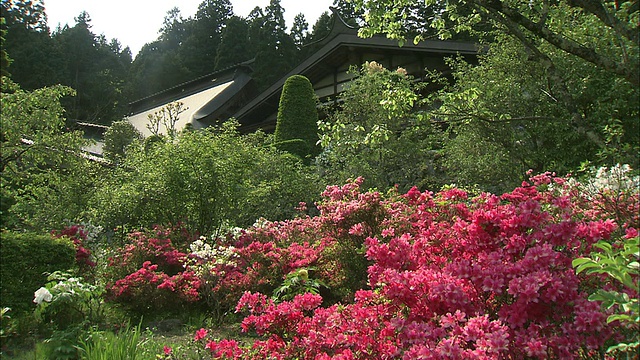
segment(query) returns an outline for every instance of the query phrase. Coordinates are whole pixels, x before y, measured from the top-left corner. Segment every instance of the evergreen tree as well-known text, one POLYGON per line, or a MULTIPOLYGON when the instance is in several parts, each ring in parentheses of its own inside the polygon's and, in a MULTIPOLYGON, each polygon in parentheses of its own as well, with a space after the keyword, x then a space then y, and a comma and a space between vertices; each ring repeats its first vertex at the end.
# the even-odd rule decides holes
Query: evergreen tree
POLYGON ((298 50, 302 49, 302 46, 306 44, 309 35, 308 32, 308 24, 303 14, 300 13, 295 16, 294 20, 290 34, 298 50))
POLYGON ((185 20, 182 16, 179 8, 175 7, 167 12, 163 21, 163 24, 160 30, 160 35, 159 39, 162 43, 162 47, 164 51, 178 51, 180 47, 184 44, 185 40, 190 36, 189 21, 185 20))
POLYGON ((119 119, 125 114, 123 93, 131 62, 131 54, 128 48, 123 49, 117 40, 107 41, 104 35, 96 36, 91 30, 91 19, 87 13, 83 12, 76 19, 76 24, 72 27, 66 26, 53 35, 53 40, 62 53, 61 83, 77 90, 77 96, 63 100, 68 116, 72 120, 78 120, 96 123, 107 124, 114 120, 119 119))
POLYGON ((11 65, 11 74, 14 81, 20 84, 23 89, 30 90, 59 83, 61 78, 60 70, 61 66, 60 61, 63 56, 56 47, 49 34, 49 30, 46 24, 46 18, 42 1, 1 1, 0 6, 2 17, 6 20, 1 28, 7 32, 1 48, 8 53, 13 61, 11 65))
POLYGON ((193 20, 183 18, 178 8, 173 8, 167 12, 160 30, 160 35, 157 40, 144 45, 133 62, 131 69, 131 80, 128 86, 128 92, 133 99, 138 99, 166 89, 191 79, 195 76, 190 70, 183 59, 188 56, 189 40, 193 27, 193 20))
POLYGON ((192 78, 191 74, 181 61, 176 52, 165 52, 162 48, 162 42, 158 40, 144 45, 136 57, 131 68, 132 78, 129 91, 134 99, 138 99, 166 89, 186 81, 192 78))
POLYGON ((307 41, 305 45, 301 50, 301 58, 304 58, 317 51, 321 47, 320 41, 322 40, 331 32, 333 23, 333 15, 325 11, 321 15, 313 26, 310 34, 308 34, 307 41))
POLYGON ((258 32, 257 51, 255 59, 255 75, 257 84, 260 89, 264 89, 270 85, 294 66, 298 61, 297 53, 295 45, 292 39, 286 31, 286 26, 283 14, 284 10, 280 4, 280 0, 271 0, 270 5, 265 8, 263 19, 257 19, 258 23, 264 24, 258 32))
POLYGON ((265 15, 263 11, 260 7, 255 7, 249 14, 247 18, 249 26, 248 33, 248 44, 251 49, 256 49, 260 42, 262 38, 262 30, 265 25, 266 20, 265 15))
MULTIPOLYGON (((4 17, 0 17, 0 76, 5 77, 9 77, 10 75, 8 68, 12 60, 10 58, 5 50, 5 38, 6 30, 3 28, 6 23, 4 17)), ((1 81, 0 84, 1 86, 1 81)))
POLYGON ((279 105, 275 135, 276 146, 281 150, 297 155, 303 159, 314 157, 319 153, 317 145, 318 139, 318 130, 317 126, 318 118, 316 96, 311 83, 307 78, 301 75, 295 75, 288 78, 285 82, 281 96, 279 105))
POLYGON ((229 0, 205 0, 199 6, 193 24, 193 29, 191 35, 186 40, 182 50, 182 58, 185 65, 195 77, 205 75, 214 71, 218 47, 220 46, 223 30, 228 20, 232 17, 233 13, 232 6, 229 0))
MULTIPOLYGON (((350 26, 356 26, 364 21, 364 10, 360 9, 358 11, 352 0, 334 0, 333 6, 338 10, 338 12, 344 21, 345 20, 350 26)), ((422 2, 415 2, 420 4, 424 2, 422 2)), ((419 4, 415 6, 420 6, 419 4)))
POLYGON ((222 32, 220 44, 216 53, 215 66, 215 71, 226 68, 250 59, 254 56, 248 45, 249 39, 248 35, 249 29, 249 25, 247 21, 237 16, 233 16, 228 20, 226 25, 222 32))

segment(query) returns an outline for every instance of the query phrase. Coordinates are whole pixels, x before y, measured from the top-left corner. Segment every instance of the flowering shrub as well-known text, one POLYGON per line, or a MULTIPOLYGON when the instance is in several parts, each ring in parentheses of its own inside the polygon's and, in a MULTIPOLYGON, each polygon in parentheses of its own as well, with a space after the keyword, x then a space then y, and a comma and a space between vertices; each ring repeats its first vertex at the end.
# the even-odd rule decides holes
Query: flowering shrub
POLYGON ((188 268, 193 270, 202 281, 204 300, 207 304, 209 309, 220 316, 233 309, 238 300, 244 291, 249 290, 270 293, 282 283, 288 275, 308 266, 324 263, 321 257, 323 247, 321 243, 312 245, 307 242, 302 243, 278 244, 273 241, 262 241, 268 236, 264 235, 275 228, 277 223, 267 223, 264 228, 256 228, 243 232, 236 237, 232 236, 210 240, 202 238, 191 244, 191 252, 189 256, 188 268))
MULTIPOLYGON (((512 358, 577 358, 581 356, 602 357, 604 345, 611 339, 618 322, 607 323, 598 303, 588 301, 589 292, 609 284, 599 275, 575 274, 571 260, 589 253, 596 242, 613 239, 631 228, 629 224, 618 224, 606 209, 594 212, 591 203, 563 178, 543 174, 535 176, 518 188, 501 196, 485 193, 473 198, 462 189, 448 188, 436 194, 411 189, 408 193, 384 202, 378 193, 360 193, 357 182, 327 189, 320 216, 275 224, 257 232, 276 243, 286 243, 290 236, 305 238, 310 233, 326 242, 319 259, 329 256, 340 241, 363 239, 361 258, 370 262, 367 272, 368 283, 356 292, 351 303, 322 307, 323 297, 311 294, 297 295, 291 301, 275 302, 262 292, 245 292, 235 310, 246 315, 243 324, 244 331, 254 330, 263 338, 248 347, 231 340, 205 342, 213 358, 302 359, 480 358, 487 359, 512 358)), ((341 273, 332 267, 328 279, 341 273)), ((327 260, 325 266, 345 265, 327 260)))
POLYGON ((98 322, 103 320, 102 296, 104 289, 100 286, 89 284, 81 277, 76 277, 69 273, 60 271, 55 271, 48 276, 46 284, 35 291, 33 301, 36 305, 36 314, 47 323, 51 323, 57 330, 63 330, 72 326, 81 324, 86 321, 98 322))
POLYGON ((382 230, 381 224, 390 219, 392 214, 387 207, 387 203, 378 192, 360 193, 359 188, 363 180, 360 178, 343 186, 331 186, 322 194, 323 200, 317 204, 320 214, 314 217, 305 216, 284 222, 261 221, 259 225, 242 232, 239 236, 217 241, 224 247, 233 246, 235 255, 232 264, 227 264, 217 270, 225 275, 217 279, 214 292, 226 297, 226 303, 235 305, 245 291, 259 292, 269 294, 284 295, 283 291, 297 292, 296 288, 311 287, 323 292, 327 303, 351 299, 356 291, 366 285, 368 260, 364 257, 366 237, 379 235, 382 230), (303 277, 305 268, 307 272, 305 283, 291 287, 291 280, 299 275, 303 277))
POLYGON ((145 313, 153 307, 154 311, 161 310, 175 310, 186 303, 195 302, 200 299, 199 289, 201 285, 201 281, 194 271, 186 267, 188 260, 188 254, 177 249, 172 241, 173 236, 179 238, 185 236, 180 227, 166 229, 158 227, 152 232, 136 232, 129 234, 129 242, 124 246, 116 250, 114 255, 109 258, 107 277, 107 295, 110 300, 120 303, 132 310, 139 313, 145 313))
POLYGON ((65 236, 71 239, 76 249, 76 262, 82 271, 96 266, 96 260, 92 250, 95 250, 98 236, 102 229, 101 227, 97 227, 87 223, 70 225, 59 231, 52 231, 52 235, 59 238, 65 236))
POLYGON ((610 168, 606 167, 598 168, 593 176, 582 184, 574 184, 576 190, 583 194, 584 199, 591 202, 589 213, 602 217, 605 216, 615 219, 620 225, 626 223, 636 228, 640 228, 640 176, 633 176, 629 165, 622 165, 618 164, 610 168))

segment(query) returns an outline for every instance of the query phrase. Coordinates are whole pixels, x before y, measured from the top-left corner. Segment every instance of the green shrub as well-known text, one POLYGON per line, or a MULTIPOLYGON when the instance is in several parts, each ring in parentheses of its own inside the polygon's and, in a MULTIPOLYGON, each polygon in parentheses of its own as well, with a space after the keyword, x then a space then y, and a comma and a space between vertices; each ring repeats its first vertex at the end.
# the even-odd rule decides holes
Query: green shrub
POLYGON ((142 135, 129 121, 122 121, 114 122, 104 134, 104 140, 103 153, 104 157, 110 160, 118 162, 123 157, 128 146, 135 140, 142 140, 142 135))
POLYGON ((442 140, 441 130, 427 119, 417 110, 422 104, 419 94, 424 89, 401 68, 392 71, 375 62, 366 62, 360 69, 352 68, 349 72, 356 77, 345 86, 345 90, 340 96, 343 101, 337 109, 327 108, 329 117, 319 123, 320 138, 323 151, 315 160, 320 169, 325 184, 343 183, 359 176, 364 178, 363 188, 376 188, 382 192, 397 185, 400 191, 407 191, 414 186, 422 188, 439 188, 442 184, 441 175, 436 163, 442 140))
POLYGON ((281 150, 286 151, 299 156, 304 159, 315 156, 319 153, 319 149, 316 144, 318 140, 318 130, 317 125, 318 119, 318 115, 316 107, 316 95, 310 82, 306 77, 299 75, 294 75, 287 79, 284 85, 279 105, 275 135, 276 146, 281 150), (297 140, 294 142, 289 142, 292 140, 297 140))
POLYGON ((65 238, 57 239, 48 234, 20 233, 7 231, 0 233, 0 298, 3 306, 9 307, 16 312, 27 311, 34 308, 33 300, 34 292, 45 284, 47 280, 47 273, 51 273, 57 270, 66 270, 72 268, 75 262, 75 250, 71 241, 65 238))
POLYGON ((123 227, 128 228, 151 227, 155 224, 174 224, 183 223, 190 232, 206 235, 225 231, 228 226, 247 227, 263 216, 271 220, 283 220, 296 215, 295 208, 302 202, 313 203, 315 194, 320 193, 311 167, 305 167, 297 157, 277 151, 271 146, 271 138, 261 133, 239 136, 236 122, 227 122, 220 128, 178 134, 174 141, 157 141, 146 148, 132 146, 120 168, 116 169, 112 178, 106 179, 97 192, 93 203, 92 220, 109 228, 123 227))

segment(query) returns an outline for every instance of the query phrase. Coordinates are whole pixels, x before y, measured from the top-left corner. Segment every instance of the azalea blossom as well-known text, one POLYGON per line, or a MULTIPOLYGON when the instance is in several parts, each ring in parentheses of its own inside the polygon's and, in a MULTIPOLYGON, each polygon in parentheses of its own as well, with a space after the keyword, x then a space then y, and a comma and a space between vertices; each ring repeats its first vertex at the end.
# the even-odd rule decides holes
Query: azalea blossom
POLYGON ((206 329, 202 328, 197 331, 194 337, 194 341, 198 341, 206 337, 208 333, 208 332, 206 329))
POLYGON ((44 301, 47 302, 51 302, 52 300, 52 295, 49 291, 49 290, 43 287, 40 287, 34 294, 34 298, 33 302, 39 305, 40 304, 44 301))

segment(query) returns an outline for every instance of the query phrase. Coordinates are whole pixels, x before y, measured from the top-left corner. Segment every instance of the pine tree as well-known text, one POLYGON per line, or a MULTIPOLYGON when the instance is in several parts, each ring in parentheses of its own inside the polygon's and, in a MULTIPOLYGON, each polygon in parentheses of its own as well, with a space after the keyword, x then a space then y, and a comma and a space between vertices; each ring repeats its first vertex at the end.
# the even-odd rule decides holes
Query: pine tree
POLYGON ((308 31, 308 24, 305 18, 304 14, 300 13, 295 16, 294 20, 290 34, 298 50, 299 50, 305 45, 307 41, 309 36, 308 31))
POLYGON ((250 48, 248 45, 249 39, 248 37, 249 25, 247 21, 237 16, 233 16, 228 20, 226 25, 222 32, 220 44, 217 50, 217 55, 215 61, 215 71, 220 70, 234 65, 250 59, 255 55, 250 52, 250 48))
POLYGON ((255 19, 263 26, 259 29, 254 28, 256 24, 252 24, 252 32, 257 33, 258 36, 256 48, 255 67, 254 72, 257 84, 259 89, 264 89, 270 85, 294 66, 298 61, 298 54, 293 40, 286 31, 286 26, 283 14, 284 10, 280 4, 280 0, 271 0, 270 5, 266 7, 262 18, 255 19))
POLYGON ((193 24, 193 30, 189 38, 187 38, 183 47, 182 59, 185 65, 194 76, 201 76, 214 72, 217 51, 221 41, 223 30, 227 22, 233 15, 232 5, 229 0, 204 0, 199 6, 193 24))
POLYGON ((95 123, 108 124, 115 120, 121 119, 124 114, 124 82, 128 77, 131 60, 129 48, 122 49, 117 40, 107 41, 104 35, 96 36, 91 30, 91 20, 89 14, 82 12, 76 19, 76 24, 72 27, 66 26, 54 34, 53 39, 62 54, 61 78, 59 82, 73 88, 78 92, 75 97, 63 100, 69 119, 95 123))
POLYGON ((56 47, 49 34, 49 30, 46 23, 46 18, 42 1, 0 1, 0 12, 5 21, 1 28, 6 31, 2 46, 2 50, 9 54, 12 60, 10 73, 13 81, 20 84, 23 89, 31 90, 59 83, 61 78, 60 73, 61 66, 60 61, 63 56, 56 47))

